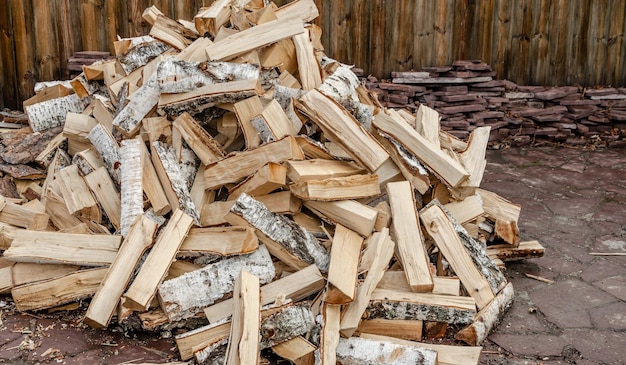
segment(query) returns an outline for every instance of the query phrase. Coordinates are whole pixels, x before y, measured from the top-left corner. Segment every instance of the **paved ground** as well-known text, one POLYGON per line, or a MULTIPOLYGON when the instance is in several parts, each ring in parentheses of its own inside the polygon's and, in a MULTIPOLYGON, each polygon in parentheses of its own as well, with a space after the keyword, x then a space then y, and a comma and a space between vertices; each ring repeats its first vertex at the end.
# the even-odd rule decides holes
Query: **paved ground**
MULTIPOLYGON (((498 329, 488 338, 481 360, 482 364, 566 364, 589 365, 626 363, 626 256, 595 256, 590 253, 626 253, 626 150, 609 150, 593 151, 550 148, 511 149, 488 152, 488 166, 483 186, 523 206, 520 224, 523 240, 538 239, 546 248, 546 257, 508 264, 508 274, 516 291, 515 303, 498 329), (551 284, 527 278, 526 272, 555 281, 551 284)), ((136 335, 126 338, 122 332, 98 331, 80 328, 79 317, 70 315, 41 317, 15 314, 0 297, 0 354, 0 363, 23 364, 49 363, 70 364, 109 364, 174 361, 177 355, 172 338, 153 340, 159 336, 136 335)))

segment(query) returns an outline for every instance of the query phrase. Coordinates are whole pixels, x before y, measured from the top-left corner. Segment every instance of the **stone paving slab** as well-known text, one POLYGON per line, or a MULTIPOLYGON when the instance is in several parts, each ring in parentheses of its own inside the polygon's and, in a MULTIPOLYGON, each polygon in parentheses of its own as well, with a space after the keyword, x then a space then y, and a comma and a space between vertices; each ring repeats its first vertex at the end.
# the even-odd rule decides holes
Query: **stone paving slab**
MULTIPOLYGON (((492 150, 487 151, 488 164, 482 186, 523 206, 519 223, 522 240, 539 240, 547 250, 544 258, 508 263, 506 275, 515 287, 515 303, 497 330, 485 341, 481 364, 529 365, 547 365, 566 364, 587 365, 626 364, 626 304, 626 256, 593 256, 592 252, 626 254, 626 150, 586 150, 550 147, 492 150), (553 285, 525 277, 526 272, 553 280, 553 285)), ((80 324, 80 314, 20 315, 3 308, 2 301, 5 297, 0 296, 0 364, 118 364, 126 362, 147 362, 162 363, 178 360, 178 354, 170 332, 156 334, 124 333, 118 328, 101 331, 92 330, 80 324)))

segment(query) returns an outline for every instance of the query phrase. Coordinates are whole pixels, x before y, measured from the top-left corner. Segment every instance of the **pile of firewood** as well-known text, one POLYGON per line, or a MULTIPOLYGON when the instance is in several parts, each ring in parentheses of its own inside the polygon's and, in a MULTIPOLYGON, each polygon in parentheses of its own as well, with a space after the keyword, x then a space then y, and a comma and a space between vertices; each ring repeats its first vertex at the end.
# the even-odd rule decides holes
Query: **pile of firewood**
POLYGON ((476 127, 491 126, 490 142, 496 143, 505 140, 517 145, 522 145, 537 141, 563 142, 569 145, 583 145, 593 138, 600 138, 611 147, 626 146, 626 88, 584 88, 576 86, 549 87, 539 86, 521 86, 507 80, 498 80, 489 65, 480 61, 456 61, 450 66, 427 67, 417 72, 392 72, 392 79, 379 81, 375 77, 360 75, 368 89, 377 93, 382 105, 391 108, 406 108, 416 110, 422 105, 426 105, 440 112, 442 129, 459 138, 465 139, 476 127))
POLYGON ((197 363, 256 363, 268 351, 298 364, 372 363, 389 364, 477 364, 483 342, 513 299, 513 290, 503 274, 505 260, 542 256, 544 248, 537 242, 521 242, 517 223, 521 207, 479 187, 486 166, 485 153, 490 134, 489 126, 476 128, 465 143, 441 129, 439 113, 422 104, 416 114, 384 108, 348 67, 323 55, 319 27, 306 23, 319 16, 313 0, 296 0, 280 8, 257 1, 217 0, 189 22, 169 19, 152 6, 143 15, 153 26, 149 36, 116 41, 117 58, 88 65, 69 83, 46 84, 24 105, 30 127, 2 132, 2 196, 0 200, 0 292, 10 292, 18 311, 43 311, 90 298, 83 323, 96 328, 108 327, 113 317, 122 326, 152 331, 173 330, 182 361, 195 357, 197 363), (447 345, 432 343, 446 337, 447 345))

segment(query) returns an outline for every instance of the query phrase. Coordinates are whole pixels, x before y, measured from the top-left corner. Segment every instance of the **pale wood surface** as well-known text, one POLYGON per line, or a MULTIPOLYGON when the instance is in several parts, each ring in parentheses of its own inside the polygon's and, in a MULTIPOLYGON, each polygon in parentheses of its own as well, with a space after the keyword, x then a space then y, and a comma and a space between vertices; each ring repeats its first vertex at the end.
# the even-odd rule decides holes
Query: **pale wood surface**
POLYGON ((348 229, 340 225, 336 225, 330 255, 330 263, 328 271, 328 285, 325 302, 331 304, 346 304, 353 301, 356 293, 358 263, 363 242, 363 238, 359 234, 348 229))

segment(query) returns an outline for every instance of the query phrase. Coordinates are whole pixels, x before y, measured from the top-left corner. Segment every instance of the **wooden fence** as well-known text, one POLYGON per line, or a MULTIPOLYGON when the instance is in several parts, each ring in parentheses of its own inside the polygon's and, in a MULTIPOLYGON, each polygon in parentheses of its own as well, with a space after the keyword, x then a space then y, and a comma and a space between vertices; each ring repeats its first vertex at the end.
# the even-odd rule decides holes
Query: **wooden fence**
MULTIPOLYGON (((423 66, 446 65, 458 59, 480 59, 492 65, 500 78, 506 78, 519 84, 564 85, 580 84, 584 86, 605 85, 626 86, 626 0, 316 0, 321 15, 317 22, 323 29, 323 43, 329 56, 353 64, 378 77, 388 77, 391 71, 418 69, 423 66)), ((140 16, 147 6, 154 4, 167 15, 176 19, 191 19, 199 7, 210 5, 211 0, 4 0, 0 10, 0 88, 0 105, 14 108, 31 95, 35 82, 63 78, 69 56, 79 50, 106 50, 113 53, 113 42, 117 35, 125 37, 147 34, 149 28, 140 16)), ((279 6, 290 0, 277 0, 279 6)))

